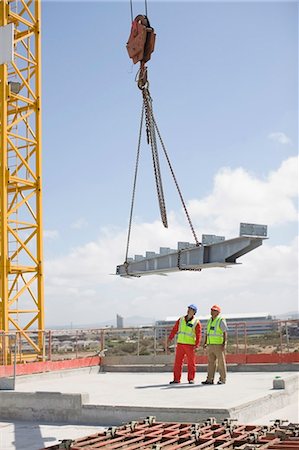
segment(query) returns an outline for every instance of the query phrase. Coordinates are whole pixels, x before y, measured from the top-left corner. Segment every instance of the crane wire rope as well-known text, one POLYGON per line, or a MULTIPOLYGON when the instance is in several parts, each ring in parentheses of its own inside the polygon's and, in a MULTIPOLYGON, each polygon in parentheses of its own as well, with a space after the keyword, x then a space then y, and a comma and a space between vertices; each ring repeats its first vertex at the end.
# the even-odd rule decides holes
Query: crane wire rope
MULTIPOLYGON (((134 1, 130 0, 130 6, 131 18, 131 22, 133 22, 133 2, 134 1)), ((145 15, 148 16, 147 1, 148 0, 145 0, 145 15)))
POLYGON ((139 162, 140 155, 141 141, 143 124, 144 112, 144 104, 142 104, 141 118, 140 122, 139 133, 137 151, 136 157, 135 168, 133 184, 132 195, 130 211, 129 222, 126 247, 125 262, 126 269, 127 271, 128 260, 128 256, 130 240, 131 231, 132 225, 132 221, 134 206, 135 196, 136 190, 137 178, 139 162))
POLYGON ((131 22, 133 22, 133 7, 132 0, 130 0, 130 4, 131 18, 131 22))

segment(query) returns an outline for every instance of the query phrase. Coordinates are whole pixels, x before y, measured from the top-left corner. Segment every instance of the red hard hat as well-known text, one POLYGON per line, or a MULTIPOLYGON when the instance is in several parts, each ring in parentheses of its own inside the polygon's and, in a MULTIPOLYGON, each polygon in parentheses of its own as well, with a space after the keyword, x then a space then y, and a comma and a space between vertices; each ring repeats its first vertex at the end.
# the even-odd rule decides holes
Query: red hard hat
POLYGON ((211 310, 215 310, 216 311, 221 312, 221 308, 217 305, 213 305, 211 308, 211 310))

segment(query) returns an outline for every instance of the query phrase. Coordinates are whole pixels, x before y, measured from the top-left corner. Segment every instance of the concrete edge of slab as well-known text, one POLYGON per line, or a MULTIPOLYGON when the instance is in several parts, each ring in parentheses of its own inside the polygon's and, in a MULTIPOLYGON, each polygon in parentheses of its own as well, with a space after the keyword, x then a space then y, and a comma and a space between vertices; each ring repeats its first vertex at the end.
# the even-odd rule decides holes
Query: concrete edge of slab
POLYGON ((39 380, 44 378, 49 379, 56 379, 68 377, 74 375, 83 374, 98 373, 102 370, 100 365, 92 366, 72 369, 66 369, 54 371, 37 373, 32 374, 28 375, 20 375, 16 376, 16 383, 30 381, 30 382, 38 377, 39 380))
MULTIPOLYGON (((161 364, 116 364, 110 365, 105 363, 100 366, 102 372, 129 372, 136 373, 142 372, 146 373, 151 372, 173 372, 173 363, 161 364)), ((299 363, 281 363, 279 364, 228 364, 227 367, 228 372, 257 372, 261 371, 266 372, 295 372, 299 371, 299 363)), ((207 365, 201 364, 196 366, 196 373, 207 372, 207 365)), ((187 369, 185 365, 182 369, 185 373, 187 369)))
POLYGON ((156 407, 121 406, 83 405, 82 412, 81 423, 87 424, 96 423, 104 426, 113 425, 117 426, 135 420, 139 420, 151 416, 155 416, 157 421, 168 422, 181 422, 196 423, 204 421, 211 417, 215 417, 219 421, 223 420, 226 418, 230 417, 229 409, 221 408, 190 408, 156 407))
POLYGON ((275 389, 273 379, 273 390, 271 393, 252 401, 234 407, 226 408, 198 408, 200 409, 184 408, 150 407, 120 406, 83 405, 83 416, 87 423, 94 418, 95 415, 100 414, 104 416, 102 425, 106 425, 111 424, 116 425, 148 416, 155 416, 158 421, 173 422, 171 421, 186 422, 193 422, 195 423, 206 420, 213 416, 217 421, 221 421, 227 418, 235 419, 241 422, 251 421, 268 414, 289 404, 290 397, 298 390, 298 375, 292 375, 279 379, 283 381, 284 389, 275 389))
POLYGON ((283 391, 276 391, 259 399, 248 402, 238 406, 230 408, 229 413, 231 418, 236 419, 240 422, 248 423, 266 415, 273 413, 273 420, 277 419, 274 412, 290 404, 290 394, 283 391))
POLYGON ((230 408, 230 417, 238 420, 241 422, 246 422, 257 419, 271 413, 275 416, 275 411, 289 405, 290 399, 294 392, 298 392, 298 386, 299 380, 297 374, 285 377, 277 377, 273 379, 273 388, 271 393, 266 395, 260 399, 258 399, 230 408))
POLYGON ((15 388, 15 378, 13 377, 1 377, 0 380, 0 391, 3 390, 14 390, 15 388))
POLYGON ((91 425, 93 424, 102 426, 115 425, 149 416, 156 416, 157 420, 162 421, 197 422, 205 420, 213 416, 219 421, 229 417, 244 422, 248 422, 273 412, 287 405, 293 393, 298 390, 298 379, 296 375, 284 378, 285 389, 274 389, 268 394, 255 400, 239 405, 225 409, 221 408, 184 408, 129 406, 113 405, 96 405, 88 404, 90 395, 82 393, 67 394, 58 392, 18 392, 4 391, 0 392, 0 420, 42 421, 52 423, 56 422, 91 425))

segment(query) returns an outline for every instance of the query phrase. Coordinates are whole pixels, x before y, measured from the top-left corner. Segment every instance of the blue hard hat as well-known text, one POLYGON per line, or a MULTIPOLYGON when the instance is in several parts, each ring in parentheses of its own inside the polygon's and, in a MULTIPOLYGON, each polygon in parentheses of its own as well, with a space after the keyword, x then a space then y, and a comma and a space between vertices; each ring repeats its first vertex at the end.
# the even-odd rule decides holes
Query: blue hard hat
POLYGON ((187 307, 192 309, 196 312, 194 313, 197 313, 197 306, 193 304, 191 304, 187 307))

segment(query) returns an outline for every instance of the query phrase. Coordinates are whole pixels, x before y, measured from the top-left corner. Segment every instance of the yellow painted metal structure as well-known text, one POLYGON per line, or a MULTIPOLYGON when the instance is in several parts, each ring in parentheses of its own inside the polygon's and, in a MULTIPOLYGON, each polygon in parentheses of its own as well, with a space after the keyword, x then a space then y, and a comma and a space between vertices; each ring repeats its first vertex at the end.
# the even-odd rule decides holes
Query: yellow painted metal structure
POLYGON ((13 37, 12 60, 0 65, 0 239, 0 364, 11 363, 12 350, 9 335, 18 335, 18 361, 26 361, 36 359, 43 359, 44 351, 43 335, 44 325, 43 255, 42 240, 41 140, 41 51, 40 0, 0 0, 0 28, 12 24, 13 28, 13 37))

